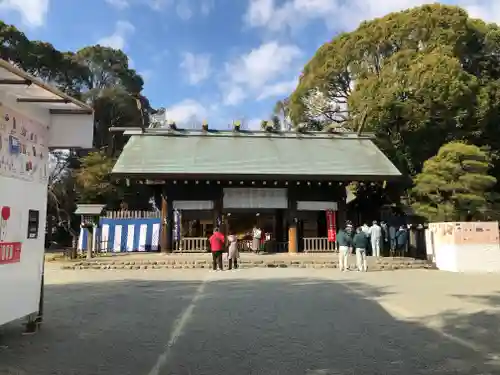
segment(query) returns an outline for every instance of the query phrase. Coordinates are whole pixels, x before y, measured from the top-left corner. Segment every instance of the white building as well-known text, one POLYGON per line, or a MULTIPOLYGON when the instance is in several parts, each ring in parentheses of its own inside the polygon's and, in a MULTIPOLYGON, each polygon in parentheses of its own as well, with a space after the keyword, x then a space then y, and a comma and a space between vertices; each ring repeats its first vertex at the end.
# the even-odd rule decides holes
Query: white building
POLYGON ((92 108, 16 68, 4 60, 0 60, 0 287, 0 325, 26 316, 37 317, 43 281, 44 247, 47 196, 48 168, 48 158, 49 150, 57 148, 91 148, 93 135, 93 112, 92 108))

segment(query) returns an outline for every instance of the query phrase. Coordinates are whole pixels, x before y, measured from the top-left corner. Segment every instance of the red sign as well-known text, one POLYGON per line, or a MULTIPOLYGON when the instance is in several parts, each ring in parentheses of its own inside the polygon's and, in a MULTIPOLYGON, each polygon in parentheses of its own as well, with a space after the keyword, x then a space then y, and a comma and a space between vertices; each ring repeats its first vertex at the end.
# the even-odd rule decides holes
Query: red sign
POLYGON ((0 242, 0 264, 7 264, 16 263, 20 262, 21 258, 21 242, 0 242))
POLYGON ((326 216, 328 240, 330 242, 335 242, 336 240, 336 223, 335 219, 336 219, 335 215, 335 211, 329 210, 326 211, 326 216))

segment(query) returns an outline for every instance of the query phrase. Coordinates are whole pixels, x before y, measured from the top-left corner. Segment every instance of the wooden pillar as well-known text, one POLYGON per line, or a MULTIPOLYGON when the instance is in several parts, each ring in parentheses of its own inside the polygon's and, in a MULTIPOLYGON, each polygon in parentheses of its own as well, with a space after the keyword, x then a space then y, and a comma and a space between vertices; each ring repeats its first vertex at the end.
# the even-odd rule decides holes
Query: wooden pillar
POLYGON ((161 200, 161 224, 160 245, 161 252, 168 253, 172 252, 172 237, 173 213, 171 205, 165 195, 162 195, 161 200))
POLYGON ((288 253, 298 253, 299 249, 299 243, 300 239, 298 235, 298 231, 297 228, 298 224, 297 219, 297 204, 296 199, 293 193, 293 190, 289 188, 288 191, 288 221, 289 225, 288 230, 288 253))
POLYGON ((297 227, 297 223, 295 219, 292 219, 289 225, 288 234, 288 252, 291 253, 298 253, 298 244, 297 227))

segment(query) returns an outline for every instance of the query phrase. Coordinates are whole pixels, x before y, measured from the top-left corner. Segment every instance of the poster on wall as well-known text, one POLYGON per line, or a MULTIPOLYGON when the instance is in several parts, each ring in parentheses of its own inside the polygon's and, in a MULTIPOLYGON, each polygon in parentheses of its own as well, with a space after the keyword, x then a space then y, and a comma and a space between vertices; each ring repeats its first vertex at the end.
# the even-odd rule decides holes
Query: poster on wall
POLYGON ((17 241, 16 234, 19 228, 18 216, 14 215, 10 206, 0 206, 0 265, 20 262, 21 258, 21 252, 22 242, 17 241))
POLYGON ((0 176, 34 182, 46 183, 48 179, 48 148, 46 138, 48 133, 47 127, 40 123, 31 119, 0 103, 0 176))

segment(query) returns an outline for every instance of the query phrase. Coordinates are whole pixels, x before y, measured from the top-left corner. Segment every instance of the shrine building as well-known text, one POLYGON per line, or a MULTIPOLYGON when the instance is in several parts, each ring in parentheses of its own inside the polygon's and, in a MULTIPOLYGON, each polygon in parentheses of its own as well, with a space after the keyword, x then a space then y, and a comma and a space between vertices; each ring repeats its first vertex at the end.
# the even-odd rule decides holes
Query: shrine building
POLYGON ((112 171, 114 176, 136 182, 154 185, 162 213, 160 244, 161 251, 205 250, 208 237, 217 225, 225 232, 234 232, 243 242, 248 240, 254 224, 267 233, 273 251, 297 252, 302 251, 329 250, 334 246, 327 238, 327 213, 332 214, 336 228, 345 224, 346 214, 346 186, 353 181, 391 181, 401 176, 400 172, 378 148, 373 142, 373 135, 330 131, 319 132, 299 131, 276 132, 271 130, 251 131, 235 129, 231 131, 205 129, 194 130, 171 128, 121 129, 125 135, 131 136, 112 171))

